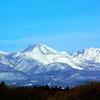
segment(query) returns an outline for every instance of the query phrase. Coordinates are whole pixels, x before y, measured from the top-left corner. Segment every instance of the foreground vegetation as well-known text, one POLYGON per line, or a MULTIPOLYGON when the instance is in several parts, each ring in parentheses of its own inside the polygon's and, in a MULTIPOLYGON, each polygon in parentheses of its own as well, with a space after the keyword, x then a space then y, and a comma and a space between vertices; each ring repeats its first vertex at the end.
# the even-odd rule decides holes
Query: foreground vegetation
POLYGON ((4 84, 6 83, 2 82, 0 84, 0 100, 100 100, 100 82, 87 82, 84 84, 78 85, 80 86, 76 86, 70 89, 69 89, 68 85, 65 89, 62 89, 60 86, 58 89, 57 85, 54 89, 53 87, 51 88, 50 89, 48 85, 30 87, 15 87, 15 88, 12 86, 8 86, 4 84))

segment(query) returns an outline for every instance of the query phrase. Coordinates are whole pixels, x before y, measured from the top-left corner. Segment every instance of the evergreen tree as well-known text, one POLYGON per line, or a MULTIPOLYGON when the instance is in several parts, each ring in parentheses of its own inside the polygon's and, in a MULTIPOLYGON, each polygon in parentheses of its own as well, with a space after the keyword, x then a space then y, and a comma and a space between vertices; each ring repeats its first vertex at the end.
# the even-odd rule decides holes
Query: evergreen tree
POLYGON ((0 87, 4 87, 5 86, 5 82, 2 81, 0 84, 0 87))
POLYGON ((70 90, 70 88, 68 86, 64 89, 66 90, 70 90))

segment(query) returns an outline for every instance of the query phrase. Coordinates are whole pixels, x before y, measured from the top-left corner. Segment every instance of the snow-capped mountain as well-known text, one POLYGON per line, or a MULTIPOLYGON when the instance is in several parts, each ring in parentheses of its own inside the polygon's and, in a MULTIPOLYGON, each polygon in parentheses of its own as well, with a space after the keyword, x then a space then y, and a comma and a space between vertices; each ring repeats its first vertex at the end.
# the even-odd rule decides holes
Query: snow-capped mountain
POLYGON ((84 59, 85 61, 85 63, 83 64, 81 64, 87 68, 87 69, 96 70, 100 70, 100 66, 99 68, 100 64, 100 49, 95 48, 91 47, 92 48, 84 49, 75 53, 71 54, 72 56, 77 58, 80 59, 84 59))
POLYGON ((100 61, 100 49, 98 49, 91 47, 92 48, 82 50, 82 51, 77 52, 72 54, 72 56, 82 58, 86 60, 90 60, 90 61, 99 63, 100 61))
POLYGON ((82 68, 78 66, 78 64, 76 60, 75 62, 76 58, 73 57, 68 54, 63 52, 59 52, 51 48, 46 46, 46 45, 37 44, 33 44, 29 46, 29 47, 22 51, 17 53, 12 56, 13 59, 19 58, 15 65, 15 66, 12 67, 16 70, 22 71, 28 74, 35 73, 39 73, 51 71, 58 70, 66 70, 67 65, 72 67, 73 68, 77 69, 82 70, 82 68), (63 64, 66 64, 66 66, 61 65, 63 64), (37 66, 39 67, 34 67, 37 66), (54 67, 55 66, 57 67, 54 67), (33 70, 35 71, 32 71, 33 70))
POLYGON ((64 84, 75 85, 71 83, 75 83, 75 84, 88 79, 99 79, 98 76, 100 68, 99 66, 100 64, 100 49, 94 49, 93 47, 88 49, 85 49, 76 53, 71 54, 71 55, 66 52, 59 52, 45 45, 39 44, 33 44, 29 46, 24 50, 20 52, 14 53, 10 53, 0 52, 0 80, 4 80, 9 83, 9 84, 13 82, 17 84, 23 85, 34 84, 48 84, 52 86, 55 85, 59 85, 59 87, 62 83, 64 87, 66 85, 64 84), (89 73, 92 72, 92 74, 89 73), (24 80, 23 82, 21 81, 24 80), (95 74, 96 73, 98 74, 95 74), (28 81, 25 81, 26 80, 28 81))

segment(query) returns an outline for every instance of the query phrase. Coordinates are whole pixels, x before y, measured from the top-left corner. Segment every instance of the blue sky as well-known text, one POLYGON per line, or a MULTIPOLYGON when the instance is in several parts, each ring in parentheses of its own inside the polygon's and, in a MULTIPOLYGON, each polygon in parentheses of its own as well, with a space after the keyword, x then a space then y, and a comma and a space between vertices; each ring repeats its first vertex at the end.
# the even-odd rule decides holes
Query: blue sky
POLYGON ((26 48, 28 45, 36 43, 40 44, 44 44, 57 50, 58 51, 65 51, 69 53, 72 53, 81 50, 85 48, 89 48, 93 46, 95 48, 100 48, 100 0, 0 0, 0 51, 11 52, 16 52, 21 51, 21 50, 26 48))

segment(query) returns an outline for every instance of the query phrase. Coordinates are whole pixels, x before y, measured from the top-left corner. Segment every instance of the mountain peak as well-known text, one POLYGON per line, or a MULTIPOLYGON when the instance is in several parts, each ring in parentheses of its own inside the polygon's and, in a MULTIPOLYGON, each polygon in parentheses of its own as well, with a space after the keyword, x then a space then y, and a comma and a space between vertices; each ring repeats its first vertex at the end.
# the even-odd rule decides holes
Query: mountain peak
POLYGON ((43 46, 42 44, 32 44, 30 45, 24 50, 21 52, 29 52, 33 51, 34 48, 39 48, 43 46))
POLYGON ((53 54, 59 53, 57 51, 45 45, 41 44, 32 44, 30 45, 24 50, 21 52, 26 52, 39 53, 37 54, 42 53, 43 55, 47 55, 52 53, 53 54))
POLYGON ((40 47, 44 45, 42 44, 32 44, 27 47, 40 47))
POLYGON ((29 48, 35 48, 35 47, 39 48, 43 46, 46 46, 42 44, 32 44, 27 47, 29 48))
POLYGON ((100 62, 100 49, 94 48, 95 47, 91 47, 87 49, 83 49, 82 51, 78 51, 78 52, 72 54, 72 56, 82 58, 88 60, 90 60, 94 62, 100 62))
POLYGON ((94 47, 90 47, 90 49, 94 49, 94 47))
POLYGON ((83 50, 87 50, 91 51, 92 50, 93 51, 97 49, 93 47, 89 47, 91 48, 85 49, 83 50))

